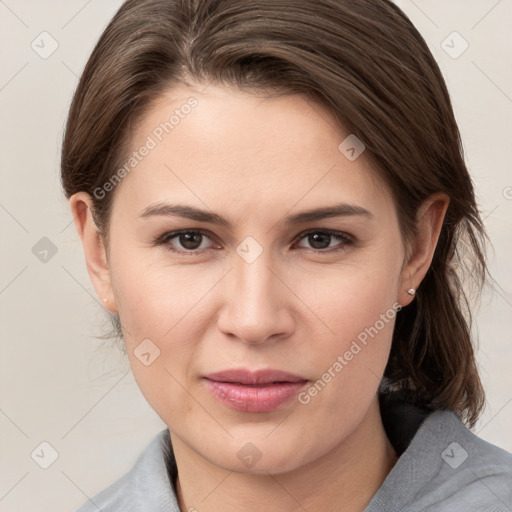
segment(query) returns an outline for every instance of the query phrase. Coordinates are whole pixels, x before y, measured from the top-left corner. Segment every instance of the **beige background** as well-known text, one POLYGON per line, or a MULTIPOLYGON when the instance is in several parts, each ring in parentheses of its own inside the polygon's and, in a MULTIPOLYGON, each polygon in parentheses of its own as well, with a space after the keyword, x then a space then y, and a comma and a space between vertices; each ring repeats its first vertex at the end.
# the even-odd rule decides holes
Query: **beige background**
MULTIPOLYGON (((0 38, 2 49, 0 71, 1 161, 0 224, 2 235, 0 275, 1 338, 0 381, 0 511, 18 512, 71 511, 126 472, 149 439, 165 426, 145 402, 133 381, 127 362, 112 342, 93 338, 108 328, 85 269, 81 248, 59 185, 59 150, 66 113, 77 79, 100 33, 121 2, 101 0, 0 0, 0 38), (36 255, 45 236, 53 243, 44 263, 36 255), (39 467, 52 461, 52 448, 58 457, 47 470, 39 467), (50 51, 54 43, 59 47, 44 59, 39 54, 50 51)), ((510 158, 512 118, 512 77, 510 31, 512 24, 511 0, 399 0, 400 4, 427 40, 446 77, 462 133, 466 154, 495 251, 489 258, 495 282, 495 291, 487 291, 476 318, 479 343, 478 361, 488 396, 488 406, 475 431, 483 438, 512 452, 512 270, 512 176, 510 158), (455 30, 470 46, 456 59, 448 55, 440 44, 455 30)), ((457 36, 448 37, 452 53, 461 51, 465 42, 457 36)))

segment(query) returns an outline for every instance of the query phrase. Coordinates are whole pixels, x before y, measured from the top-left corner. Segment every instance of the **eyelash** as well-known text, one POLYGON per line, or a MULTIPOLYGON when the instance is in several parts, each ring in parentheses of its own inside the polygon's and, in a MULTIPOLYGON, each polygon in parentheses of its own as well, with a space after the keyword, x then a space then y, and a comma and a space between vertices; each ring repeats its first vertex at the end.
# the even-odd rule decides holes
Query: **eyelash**
MULTIPOLYGON (((343 243, 338 247, 322 249, 305 248, 305 249, 318 254, 323 253, 338 252, 336 251, 345 250, 347 245, 352 245, 354 241, 351 236, 346 233, 334 231, 326 229, 313 229, 300 233, 293 241, 294 243, 301 240, 311 234, 321 234, 331 236, 343 243)), ((154 245, 159 246, 165 246, 166 249, 174 253, 185 255, 189 254, 190 255, 199 254, 208 249, 203 249, 190 251, 173 249, 169 243, 173 239, 182 234, 199 234, 213 241, 211 236, 205 231, 199 229, 182 230, 165 233, 154 240, 154 245)))

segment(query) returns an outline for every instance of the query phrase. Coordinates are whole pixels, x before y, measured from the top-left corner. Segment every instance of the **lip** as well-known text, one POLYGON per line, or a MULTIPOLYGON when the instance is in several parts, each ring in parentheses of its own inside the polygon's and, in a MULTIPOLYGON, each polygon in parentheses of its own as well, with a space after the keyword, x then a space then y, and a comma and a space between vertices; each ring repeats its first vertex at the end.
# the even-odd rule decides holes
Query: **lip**
POLYGON ((307 379, 291 373, 273 369, 252 371, 247 369, 231 369, 206 375, 205 378, 212 381, 251 385, 258 384, 266 384, 278 382, 297 382, 306 381, 307 379))
POLYGON ((274 369, 254 371, 243 369, 234 369, 214 373, 204 376, 204 382, 211 393, 222 403, 236 410, 246 412, 268 412, 276 409, 290 400, 307 384, 308 380, 300 376, 274 369))

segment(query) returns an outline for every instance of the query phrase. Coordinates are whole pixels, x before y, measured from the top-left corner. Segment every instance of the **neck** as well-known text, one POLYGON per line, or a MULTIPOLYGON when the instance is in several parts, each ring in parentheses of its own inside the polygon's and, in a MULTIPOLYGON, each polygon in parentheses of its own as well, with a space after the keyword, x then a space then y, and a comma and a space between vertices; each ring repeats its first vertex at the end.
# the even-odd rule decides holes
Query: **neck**
POLYGON ((397 456, 386 435, 381 419, 377 395, 363 420, 353 432, 325 456, 287 473, 272 475, 237 473, 216 466, 205 460, 171 433, 171 437, 179 473, 176 485, 178 502, 181 510, 199 510, 203 512, 229 512, 243 510, 249 512, 264 510, 279 510, 285 512, 295 512, 307 510, 336 510, 340 512, 363 512, 397 461, 397 456))

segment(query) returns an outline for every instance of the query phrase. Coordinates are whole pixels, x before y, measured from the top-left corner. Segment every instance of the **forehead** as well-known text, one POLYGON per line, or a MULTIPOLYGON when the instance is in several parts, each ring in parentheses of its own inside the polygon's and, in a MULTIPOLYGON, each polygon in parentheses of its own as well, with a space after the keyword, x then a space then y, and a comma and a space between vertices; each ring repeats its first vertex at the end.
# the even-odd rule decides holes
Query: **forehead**
POLYGON ((267 97, 235 89, 210 85, 204 90, 183 86, 171 89, 153 102, 135 128, 126 159, 126 175, 116 191, 116 202, 128 199, 131 205, 142 208, 152 202, 178 198, 212 206, 227 202, 230 206, 251 209, 290 207, 299 202, 304 207, 342 200, 362 203, 373 208, 385 207, 391 198, 379 177, 371 171, 364 154, 351 162, 339 147, 349 135, 325 107, 298 94, 267 97))

